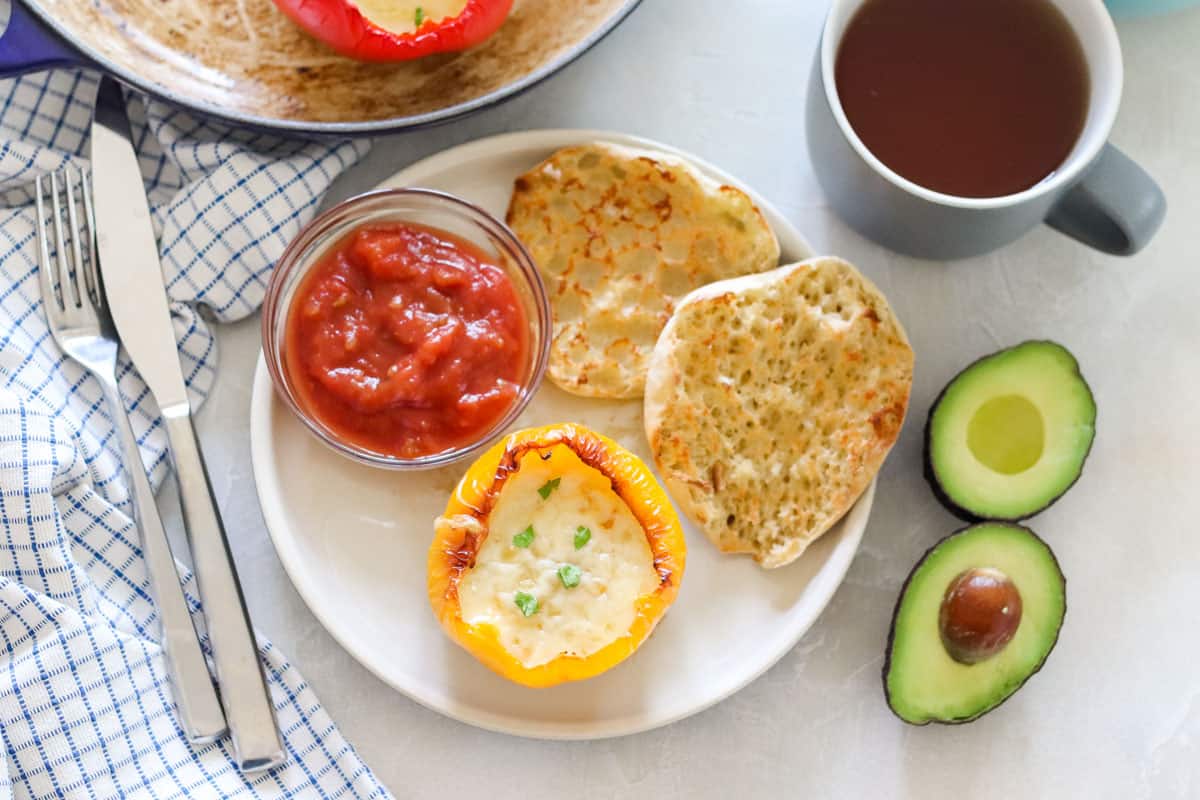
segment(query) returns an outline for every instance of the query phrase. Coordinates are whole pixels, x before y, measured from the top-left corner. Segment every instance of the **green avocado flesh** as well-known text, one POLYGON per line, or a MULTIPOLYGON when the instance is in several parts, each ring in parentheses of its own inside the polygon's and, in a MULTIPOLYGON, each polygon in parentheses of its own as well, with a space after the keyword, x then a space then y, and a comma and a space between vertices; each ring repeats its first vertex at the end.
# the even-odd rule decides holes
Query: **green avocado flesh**
POLYGON ((912 724, 968 722, 997 707, 1039 669, 1054 646, 1065 612, 1065 580, 1050 548, 1029 529, 1011 523, 983 523, 958 531, 935 545, 913 569, 899 599, 893 619, 883 677, 888 704, 901 719, 912 724), (938 619, 946 592, 958 576, 975 568, 990 568, 1004 573, 1018 590, 1022 608, 1019 623, 1011 640, 996 654, 970 666, 952 659, 943 643, 938 619))
POLYGON ((953 512, 969 520, 991 519, 1020 520, 1039 512, 1060 497, 1079 476, 1095 435, 1096 408, 1094 400, 1073 356, 1059 344, 1033 340, 985 357, 966 368, 950 382, 930 412, 926 433, 926 470, 937 495, 953 512))

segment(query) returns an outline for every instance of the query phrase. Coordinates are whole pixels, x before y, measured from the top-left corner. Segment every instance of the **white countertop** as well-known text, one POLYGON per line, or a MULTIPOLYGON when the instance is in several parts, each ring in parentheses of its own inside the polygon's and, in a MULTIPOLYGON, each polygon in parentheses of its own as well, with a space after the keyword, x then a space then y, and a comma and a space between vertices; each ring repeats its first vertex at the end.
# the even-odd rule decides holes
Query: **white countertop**
POLYGON ((767 0, 736 4, 714 0, 647 0, 624 25, 578 62, 521 98, 451 125, 379 141, 368 158, 335 184, 335 200, 366 189, 406 164, 451 145, 501 131, 546 127, 604 127, 663 140, 715 163, 752 185, 790 217, 819 250, 848 257, 881 286, 906 325, 918 354, 910 419, 882 474, 870 526, 851 572, 817 625, 776 667, 739 694, 702 714, 663 729, 623 739, 586 743, 547 743, 482 732, 425 710, 384 685, 340 648, 307 610, 276 558, 258 511, 249 456, 249 391, 259 345, 257 319, 222 329, 218 388, 201 414, 201 432, 255 621, 305 675, 351 742, 398 798, 466 797, 507 798, 746 797, 1197 797, 1200 793, 1200 426, 1195 406, 1200 385, 1200 10, 1118 25, 1127 68, 1124 102, 1112 140, 1158 177, 1169 199, 1167 221, 1154 243, 1131 260, 1099 255, 1045 228, 988 257, 948 265, 891 255, 854 234, 828 211, 806 158, 802 100, 825 3, 767 0), (1081 480, 1064 499, 1030 523, 1054 547, 1068 580, 1068 613, 1059 643, 1041 672, 999 710, 968 726, 911 728, 891 716, 882 696, 880 670, 890 615, 900 585, 920 553, 960 524, 938 505, 921 476, 920 433, 930 402, 955 371, 982 354, 1034 336, 1058 339, 1075 352, 1098 400, 1098 435, 1081 480))

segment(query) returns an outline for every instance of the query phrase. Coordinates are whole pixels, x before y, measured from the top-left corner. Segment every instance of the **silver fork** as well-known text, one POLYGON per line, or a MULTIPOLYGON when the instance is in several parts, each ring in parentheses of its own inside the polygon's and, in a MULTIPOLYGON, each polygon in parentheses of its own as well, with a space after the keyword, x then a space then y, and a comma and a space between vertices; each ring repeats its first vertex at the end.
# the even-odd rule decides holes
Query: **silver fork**
POLYGON ((100 383, 121 442, 125 472, 129 478, 135 520, 139 531, 154 600, 158 609, 167 669, 182 728, 190 741, 198 744, 213 741, 226 730, 226 723, 189 612, 167 538, 118 386, 116 365, 119 341, 109 312, 96 260, 93 207, 88 177, 78 168, 73 176, 65 169, 37 178, 35 186, 39 269, 43 307, 53 338, 61 350, 95 376, 100 383), (82 226, 73 185, 78 183, 82 197, 82 226), (48 199, 43 185, 48 184, 48 199))

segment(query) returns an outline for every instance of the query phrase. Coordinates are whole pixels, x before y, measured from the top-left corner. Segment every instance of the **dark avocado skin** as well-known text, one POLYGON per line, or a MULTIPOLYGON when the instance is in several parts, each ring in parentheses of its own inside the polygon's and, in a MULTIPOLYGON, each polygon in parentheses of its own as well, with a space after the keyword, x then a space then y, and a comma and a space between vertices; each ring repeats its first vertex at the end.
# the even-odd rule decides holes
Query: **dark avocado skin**
MULTIPOLYGON (((1080 478, 1095 441, 1095 433, 1099 423, 1093 423, 1093 436, 1081 460, 1080 467, 1071 483, 1058 495, 1043 506, 1023 515, 1012 517, 982 517, 955 503, 944 491, 931 459, 931 425, 933 417, 947 390, 961 376, 988 358, 1028 344, 1046 343, 1066 347, 1051 340, 1027 340, 1016 345, 982 356, 969 364, 953 376, 945 385, 932 404, 926 418, 923 437, 923 474, 933 493, 940 503, 957 518, 968 523, 989 521, 1006 522, 1020 522, 1044 511, 1058 501, 1080 478)), ((1094 393, 1076 364, 1075 374, 1094 397, 1094 393)), ((1098 421, 1098 403, 1096 403, 1096 416, 1098 421)))
MULTIPOLYGON (((1018 693, 1028 680, 1038 673, 1056 645, 1061 631, 1062 622, 1055 631, 1054 638, 1046 652, 1046 656, 1010 694, 995 704, 971 716, 942 720, 928 720, 922 723, 913 723, 900 717, 893 709, 887 679, 890 670, 895 636, 895 623, 902 601, 917 570, 934 551, 944 542, 971 529, 974 525, 967 525, 940 539, 924 552, 915 564, 903 583, 894 606, 886 644, 885 657, 881 672, 884 695, 889 708, 898 719, 906 724, 921 727, 934 723, 946 725, 957 725, 972 722, 1001 706, 1005 702, 1018 693)), ((1024 526, 1000 521, 989 521, 1022 529, 1045 546, 1062 580, 1064 592, 1063 607, 1063 621, 1065 621, 1068 608, 1066 593, 1067 580, 1056 555, 1046 542, 1030 529, 1024 526)))

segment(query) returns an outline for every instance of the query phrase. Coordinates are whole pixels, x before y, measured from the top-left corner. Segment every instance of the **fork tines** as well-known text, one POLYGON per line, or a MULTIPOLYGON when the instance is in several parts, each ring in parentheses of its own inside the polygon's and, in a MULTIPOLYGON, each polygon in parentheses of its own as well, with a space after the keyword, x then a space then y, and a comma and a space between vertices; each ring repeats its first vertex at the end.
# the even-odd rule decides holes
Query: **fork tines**
POLYGON ((103 307, 104 301, 95 255, 92 200, 89 177, 82 169, 65 167, 58 171, 35 178, 35 188, 39 275, 48 315, 55 312, 72 316, 71 312, 103 307), (51 301, 56 301, 57 309, 50 309, 51 301))

